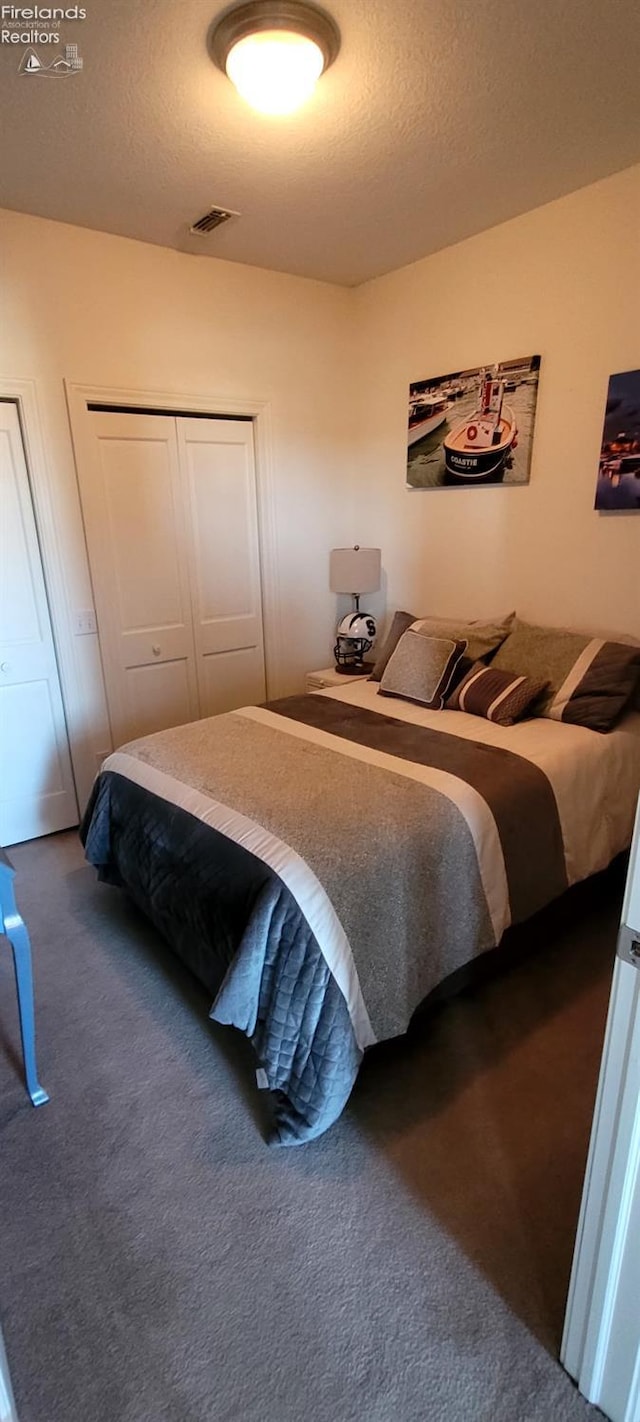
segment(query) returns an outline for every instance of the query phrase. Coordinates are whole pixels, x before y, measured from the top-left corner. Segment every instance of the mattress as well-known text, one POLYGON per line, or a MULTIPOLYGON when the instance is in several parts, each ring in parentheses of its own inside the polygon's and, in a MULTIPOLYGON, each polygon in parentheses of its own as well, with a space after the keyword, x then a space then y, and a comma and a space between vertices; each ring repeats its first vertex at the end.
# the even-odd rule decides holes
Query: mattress
POLYGON ((430 712, 406 702, 379 698, 375 683, 360 682, 236 711, 141 739, 108 757, 98 778, 82 831, 88 857, 105 880, 124 886, 212 994, 211 1017, 245 1031, 257 1051, 259 1084, 274 1093, 274 1143, 299 1144, 321 1134, 341 1114, 365 1052, 374 1042, 401 1034, 425 996, 455 971, 500 941, 507 927, 532 915, 575 882, 603 868, 630 842, 640 781, 640 715, 632 714, 609 736, 541 718, 504 728, 460 712, 430 712))

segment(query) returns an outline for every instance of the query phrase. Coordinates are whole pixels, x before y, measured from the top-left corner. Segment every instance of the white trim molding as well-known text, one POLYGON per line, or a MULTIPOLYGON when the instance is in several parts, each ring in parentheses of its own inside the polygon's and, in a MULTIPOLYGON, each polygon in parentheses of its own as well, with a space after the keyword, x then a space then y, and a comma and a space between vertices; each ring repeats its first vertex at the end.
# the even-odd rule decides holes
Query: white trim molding
MULTIPOLYGON (((640 1277, 640 968, 618 956, 615 965, 602 1062, 560 1359, 589 1401, 598 1405, 613 1422, 640 1422, 640 1314, 638 1281, 640 1277)), ((640 812, 639 808, 629 878, 640 873, 640 812)), ((640 923, 622 927, 620 943, 640 935, 640 923)))

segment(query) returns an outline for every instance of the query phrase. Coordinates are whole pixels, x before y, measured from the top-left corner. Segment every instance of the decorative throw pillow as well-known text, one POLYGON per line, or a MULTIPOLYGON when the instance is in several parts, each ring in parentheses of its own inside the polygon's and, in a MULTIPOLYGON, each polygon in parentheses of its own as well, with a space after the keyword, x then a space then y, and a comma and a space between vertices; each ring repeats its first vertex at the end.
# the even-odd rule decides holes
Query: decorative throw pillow
POLYGON ((562 629, 542 627, 516 620, 514 629, 497 653, 491 666, 508 669, 516 665, 522 674, 547 681, 550 691, 537 713, 545 717, 583 726, 601 732, 609 731, 630 702, 640 679, 640 647, 562 629))
POLYGON ((451 687, 454 670, 466 648, 466 641, 443 638, 434 638, 411 626, 402 636, 384 671, 378 694, 410 700, 431 709, 442 709, 451 687))
POLYGON ((548 683, 521 675, 478 661, 471 668, 446 701, 447 709, 459 710, 482 717, 501 725, 508 726, 523 718, 546 691, 548 683))
POLYGON ((403 611, 396 611, 394 615, 390 629, 376 657, 370 679, 374 681, 380 681, 390 658, 395 650, 401 637, 416 619, 414 614, 403 611))
POLYGON ((458 640, 466 640, 468 645, 467 651, 470 662, 489 656, 498 648, 508 635, 515 618, 515 612, 500 620, 471 620, 430 617, 419 619, 405 611, 395 612, 390 630, 376 658, 371 680, 380 681, 386 666, 400 639, 407 629, 416 622, 428 636, 458 640))

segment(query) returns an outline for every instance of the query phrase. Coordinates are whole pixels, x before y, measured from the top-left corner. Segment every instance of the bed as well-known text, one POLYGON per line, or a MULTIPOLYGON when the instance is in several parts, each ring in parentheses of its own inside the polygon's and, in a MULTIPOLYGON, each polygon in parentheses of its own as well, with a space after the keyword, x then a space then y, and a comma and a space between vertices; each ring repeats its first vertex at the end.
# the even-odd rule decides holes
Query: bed
POLYGON ((364 1053, 375 1042, 402 1034, 426 996, 456 970, 499 943, 507 927, 528 918, 576 882, 606 867, 630 842, 640 781, 640 712, 629 712, 609 735, 540 717, 505 728, 461 711, 437 711, 380 697, 376 683, 364 681, 243 709, 139 739, 111 755, 102 768, 81 830, 86 853, 104 881, 123 886, 210 992, 212 1018, 246 1032, 256 1050, 258 1084, 274 1093, 273 1142, 293 1146, 317 1137, 338 1118, 350 1094, 364 1053))

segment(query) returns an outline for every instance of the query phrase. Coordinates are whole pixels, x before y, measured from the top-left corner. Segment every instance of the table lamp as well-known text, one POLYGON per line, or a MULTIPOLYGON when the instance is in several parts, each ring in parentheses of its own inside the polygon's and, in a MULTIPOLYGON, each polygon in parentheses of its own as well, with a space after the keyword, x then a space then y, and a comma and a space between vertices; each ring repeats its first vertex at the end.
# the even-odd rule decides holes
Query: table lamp
POLYGON ((368 674, 370 668, 364 661, 364 655, 372 648, 376 635, 376 622, 373 616, 360 610, 360 598, 363 594, 379 591, 381 576, 381 550, 376 548, 364 548, 356 545, 350 548, 332 549, 330 556, 330 588, 335 593, 352 595, 353 601, 353 611, 339 621, 334 652, 337 670, 345 674, 354 675, 368 674))

